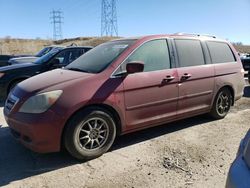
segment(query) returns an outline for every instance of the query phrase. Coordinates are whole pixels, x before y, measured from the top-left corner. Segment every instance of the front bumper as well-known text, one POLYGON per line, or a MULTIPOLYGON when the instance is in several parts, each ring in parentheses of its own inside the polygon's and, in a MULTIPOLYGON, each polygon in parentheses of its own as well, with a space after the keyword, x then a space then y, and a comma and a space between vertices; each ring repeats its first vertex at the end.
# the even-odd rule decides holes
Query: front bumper
POLYGON ((242 155, 239 155, 235 160, 230 168, 228 175, 226 186, 226 188, 239 188, 237 187, 244 188, 249 188, 250 184, 250 170, 247 166, 243 158, 242 159, 242 155))
POLYGON ((17 140, 21 142, 23 145, 32 150, 39 153, 43 153, 56 152, 60 150, 61 142, 61 137, 64 124, 63 118, 56 114, 52 111, 48 110, 48 111, 42 114, 31 114, 19 113, 9 114, 4 110, 5 119, 11 130, 11 132, 17 140))

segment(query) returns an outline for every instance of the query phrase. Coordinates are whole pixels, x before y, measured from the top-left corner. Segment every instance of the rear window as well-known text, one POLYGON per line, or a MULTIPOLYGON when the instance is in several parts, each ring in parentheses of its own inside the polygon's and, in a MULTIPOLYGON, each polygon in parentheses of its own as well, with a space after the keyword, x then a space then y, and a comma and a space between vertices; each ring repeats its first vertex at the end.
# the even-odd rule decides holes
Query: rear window
POLYGON ((202 48, 201 43, 199 40, 181 39, 175 39, 175 42, 178 56, 180 67, 184 67, 195 66, 203 65, 205 64, 203 52, 202 48))
POLYGON ((236 60, 230 48, 227 43, 220 42, 216 42, 210 41, 208 43, 207 41, 208 49, 209 49, 213 64, 214 63, 222 63, 235 62, 236 60))

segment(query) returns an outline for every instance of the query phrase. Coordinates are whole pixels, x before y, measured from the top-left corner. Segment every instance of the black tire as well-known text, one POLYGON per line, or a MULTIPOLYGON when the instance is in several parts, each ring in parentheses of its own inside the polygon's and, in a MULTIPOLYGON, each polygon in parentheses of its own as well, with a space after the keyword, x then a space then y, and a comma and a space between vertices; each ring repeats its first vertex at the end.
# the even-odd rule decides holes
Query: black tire
POLYGON ((210 115, 211 116, 215 119, 223 119, 228 113, 232 104, 233 97, 229 89, 227 88, 222 88, 217 94, 214 100, 213 105, 211 110, 210 115))
POLYGON ((104 109, 100 108, 89 108, 79 112, 75 115, 71 119, 66 126, 64 134, 64 143, 65 147, 70 154, 74 157, 80 160, 88 160, 96 158, 100 156, 109 150, 113 143, 115 139, 116 135, 116 127, 114 119, 110 113, 104 109), (98 147, 94 148, 94 144, 99 145, 98 147), (91 128, 92 126, 92 130, 86 130, 91 128), (106 138, 103 140, 101 139, 106 138))

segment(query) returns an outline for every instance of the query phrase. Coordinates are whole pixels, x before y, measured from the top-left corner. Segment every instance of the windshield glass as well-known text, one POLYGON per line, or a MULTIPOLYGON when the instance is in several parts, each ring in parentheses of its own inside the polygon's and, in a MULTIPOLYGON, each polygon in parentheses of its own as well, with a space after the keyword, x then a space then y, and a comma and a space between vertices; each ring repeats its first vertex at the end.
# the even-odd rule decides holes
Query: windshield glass
POLYGON ((45 63, 51 59, 49 58, 51 58, 61 50, 60 48, 54 48, 56 49, 52 49, 50 52, 43 56, 37 59, 34 63, 37 64, 41 64, 45 63))
POLYGON ((132 44, 136 41, 134 40, 123 40, 119 41, 114 41, 105 43, 98 46, 83 55, 79 58, 74 61, 65 68, 71 70, 76 70, 84 72, 94 73, 98 73, 102 71, 112 63, 120 54, 132 44))
POLYGON ((41 57, 49 52, 52 48, 53 47, 46 47, 44 48, 35 55, 37 57, 41 57))

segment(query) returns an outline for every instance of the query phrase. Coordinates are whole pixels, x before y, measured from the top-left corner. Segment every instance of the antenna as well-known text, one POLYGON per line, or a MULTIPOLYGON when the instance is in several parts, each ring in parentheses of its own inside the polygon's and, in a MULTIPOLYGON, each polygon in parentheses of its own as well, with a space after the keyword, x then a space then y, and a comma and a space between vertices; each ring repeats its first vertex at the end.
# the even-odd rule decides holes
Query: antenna
POLYGON ((116 0, 102 0, 102 4, 101 23, 101 36, 118 36, 118 30, 117 19, 116 4, 116 0))
POLYGON ((52 20, 51 22, 53 25, 53 39, 56 40, 61 39, 63 38, 62 33, 62 25, 63 21, 62 23, 63 18, 62 16, 63 12, 59 10, 55 11, 57 10, 54 10, 50 12, 51 16, 50 19, 52 20))

